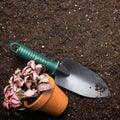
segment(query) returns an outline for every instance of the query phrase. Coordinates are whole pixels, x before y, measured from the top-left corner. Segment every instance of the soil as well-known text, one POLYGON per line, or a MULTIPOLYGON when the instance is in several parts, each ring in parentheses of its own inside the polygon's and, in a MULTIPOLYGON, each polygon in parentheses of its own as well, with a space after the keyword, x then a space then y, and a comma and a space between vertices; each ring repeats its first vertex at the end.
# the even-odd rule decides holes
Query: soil
POLYGON ((120 120, 120 46, 120 0, 55 0, 2 0, 0 2, 0 120, 40 120, 120 120), (2 104, 3 100, 3 89, 7 83, 14 70, 18 67, 22 67, 27 63, 23 59, 19 58, 8 50, 8 44, 13 41, 18 42, 48 57, 53 60, 62 60, 65 58, 69 58, 89 68, 101 76, 107 84, 111 92, 110 96, 105 98, 95 99, 84 97, 73 93, 65 89, 61 88, 69 98, 69 104, 67 108, 64 113, 60 117, 56 117, 40 112, 34 112, 27 110, 19 112, 19 116, 15 114, 14 110, 8 110, 4 108, 2 104))

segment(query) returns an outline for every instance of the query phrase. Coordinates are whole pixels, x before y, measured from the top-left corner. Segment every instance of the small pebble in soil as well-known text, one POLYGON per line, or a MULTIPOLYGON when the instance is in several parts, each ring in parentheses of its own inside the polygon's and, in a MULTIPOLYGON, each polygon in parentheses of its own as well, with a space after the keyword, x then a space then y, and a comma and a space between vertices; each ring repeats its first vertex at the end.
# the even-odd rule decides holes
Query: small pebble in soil
POLYGON ((115 9, 113 10, 113 14, 118 13, 118 11, 119 10, 115 9))
POLYGON ((14 32, 10 31, 10 34, 14 32))
POLYGON ((14 38, 17 36, 13 35, 14 38))
POLYGON ((2 29, 5 29, 4 25, 3 27, 2 25, 2 29))
POLYGON ((88 14, 86 14, 85 16, 87 19, 88 15, 88 14))
POLYGON ((76 12, 76 10, 74 10, 72 11, 76 12))
POLYGON ((116 17, 113 17, 114 20, 116 20, 116 17))
POLYGON ((37 21, 37 24, 39 24, 41 23, 37 21))
POLYGON ((80 56, 83 57, 82 53, 80 56))
POLYGON ((104 72, 105 75, 110 76, 110 73, 106 72, 104 72))
POLYGON ((89 17, 87 20, 88 21, 90 21, 89 17))
POLYGON ((113 34, 113 33, 110 29, 110 35, 113 34))
POLYGON ((108 57, 108 53, 107 52, 106 57, 108 57))
POLYGON ((7 113, 8 117, 10 114, 8 111, 7 113))
POLYGON ((79 5, 75 4, 75 8, 76 7, 79 5))
POLYGON ((67 114, 68 117, 70 117, 70 114, 67 114))
POLYGON ((120 107, 118 104, 116 108, 119 109, 120 107))
POLYGON ((45 45, 43 45, 40 47, 45 48, 45 45))
POLYGON ((27 41, 27 38, 26 38, 22 41, 27 41))
POLYGON ((70 10, 68 13, 69 14, 71 14, 70 10))
POLYGON ((71 4, 72 1, 71 0, 67 3, 71 4))

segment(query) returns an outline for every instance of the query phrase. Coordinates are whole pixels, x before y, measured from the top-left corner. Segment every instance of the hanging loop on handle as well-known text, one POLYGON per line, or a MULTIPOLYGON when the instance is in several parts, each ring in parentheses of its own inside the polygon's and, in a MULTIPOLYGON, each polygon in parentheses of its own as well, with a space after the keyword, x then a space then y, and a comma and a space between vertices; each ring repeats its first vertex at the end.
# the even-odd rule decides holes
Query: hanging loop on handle
POLYGON ((33 60, 38 64, 40 64, 44 65, 51 75, 53 75, 56 71, 59 65, 59 61, 53 61, 47 58, 46 57, 41 55, 42 54, 39 54, 36 52, 28 48, 23 45, 20 44, 16 42, 12 42, 11 44, 10 42, 9 48, 12 52, 21 57, 27 60, 33 60))
POLYGON ((13 53, 17 53, 17 49, 21 46, 19 43, 15 42, 11 42, 9 45, 9 48, 13 53))

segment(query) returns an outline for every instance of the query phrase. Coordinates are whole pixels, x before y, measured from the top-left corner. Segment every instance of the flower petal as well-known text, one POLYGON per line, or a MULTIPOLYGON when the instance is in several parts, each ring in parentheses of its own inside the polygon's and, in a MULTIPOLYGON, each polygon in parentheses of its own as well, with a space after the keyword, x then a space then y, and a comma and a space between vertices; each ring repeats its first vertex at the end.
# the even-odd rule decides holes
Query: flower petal
POLYGON ((32 89, 33 90, 29 89, 25 92, 24 91, 24 95, 28 97, 30 97, 34 95, 37 91, 38 90, 32 89))
POLYGON ((49 90, 53 88, 49 83, 41 83, 43 84, 39 84, 37 89, 39 93, 40 92, 49 90))
POLYGON ((20 88, 18 88, 16 84, 12 84, 11 87, 11 91, 9 92, 13 93, 11 92, 15 93, 13 92, 18 92, 22 89, 20 88))
POLYGON ((42 65, 41 64, 37 64, 39 65, 36 65, 35 70, 38 75, 39 75, 42 69, 42 65))
POLYGON ((28 81, 26 82, 26 86, 29 90, 31 88, 32 82, 28 81))
POLYGON ((32 60, 28 62, 27 65, 30 66, 34 71, 36 64, 34 63, 36 62, 32 60))
POLYGON ((23 75, 27 75, 31 70, 32 69, 28 66, 27 66, 23 68, 22 73, 23 75))
POLYGON ((17 74, 22 71, 18 68, 15 70, 15 74, 17 74))
POLYGON ((4 90, 4 98, 7 99, 12 95, 14 94, 14 93, 13 89, 9 88, 9 89, 4 88, 7 90, 4 90))
POLYGON ((4 95, 6 93, 9 86, 8 84, 3 90, 4 95))
POLYGON ((23 80, 21 81, 17 81, 16 85, 20 88, 24 85, 24 81, 23 80))
POLYGON ((17 94, 13 94, 11 98, 12 99, 17 100, 15 101, 20 101, 19 96, 18 98, 17 94))
POLYGON ((16 95, 18 94, 13 94, 10 99, 10 106, 14 108, 18 107, 22 104, 18 96, 16 95))
POLYGON ((49 82, 48 78, 44 75, 41 75, 37 78, 41 81, 39 83, 45 82, 49 82))
POLYGON ((16 103, 18 104, 12 103, 9 105, 14 108, 18 107, 23 103, 16 103))
POLYGON ((34 80, 38 79, 38 75, 34 70, 33 72, 33 80, 34 80))
POLYGON ((14 84, 12 85, 13 91, 17 92, 15 91, 17 91, 17 87, 16 84, 14 84))
POLYGON ((13 74, 13 80, 14 82, 22 80, 21 79, 21 77, 19 75, 13 74))
POLYGON ((13 87, 9 86, 11 87, 7 90, 6 94, 8 97, 13 95, 14 93, 13 87))
POLYGON ((10 96, 10 92, 6 92, 6 94, 4 96, 5 99, 8 99, 10 96))
POLYGON ((26 83, 29 77, 30 76, 25 76, 24 79, 25 84, 26 83))
POLYGON ((9 84, 12 84, 13 82, 13 77, 14 76, 10 77, 9 82, 9 84))
POLYGON ((7 108, 9 111, 9 104, 8 99, 4 99, 3 106, 7 108))

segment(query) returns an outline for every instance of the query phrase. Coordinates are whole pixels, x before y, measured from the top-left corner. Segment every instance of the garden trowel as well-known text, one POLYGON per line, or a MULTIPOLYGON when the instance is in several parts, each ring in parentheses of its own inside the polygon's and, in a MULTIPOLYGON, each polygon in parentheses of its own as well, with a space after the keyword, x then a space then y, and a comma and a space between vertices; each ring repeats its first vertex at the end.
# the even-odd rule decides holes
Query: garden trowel
POLYGON ((16 54, 21 57, 27 60, 35 60, 35 62, 41 64, 45 66, 47 70, 51 75, 55 75, 55 79, 56 83, 57 84, 62 87, 73 92, 86 97, 96 98, 109 96, 110 94, 110 92, 106 84, 101 77, 100 77, 95 73, 86 67, 69 59, 66 59, 61 62, 57 61, 56 62, 49 59, 28 48, 23 45, 20 44, 16 42, 11 42, 9 46, 9 49, 16 54))

